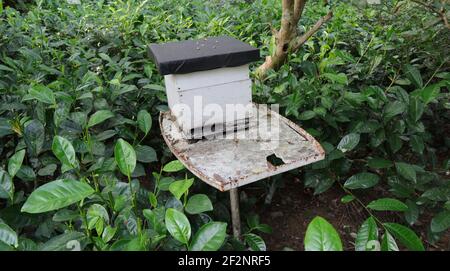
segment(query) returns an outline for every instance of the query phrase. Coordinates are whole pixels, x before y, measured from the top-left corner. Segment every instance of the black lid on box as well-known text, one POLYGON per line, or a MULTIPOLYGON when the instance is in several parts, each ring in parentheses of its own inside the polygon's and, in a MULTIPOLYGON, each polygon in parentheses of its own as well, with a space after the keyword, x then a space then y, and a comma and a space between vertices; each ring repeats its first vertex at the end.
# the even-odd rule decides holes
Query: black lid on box
POLYGON ((243 65, 260 59, 259 50, 247 44, 229 36, 221 36, 219 37, 212 37, 196 40, 190 40, 178 42, 171 42, 163 44, 150 44, 149 49, 149 53, 151 57, 155 62, 161 75, 174 74, 180 74, 208 70, 225 67, 233 67, 243 65))

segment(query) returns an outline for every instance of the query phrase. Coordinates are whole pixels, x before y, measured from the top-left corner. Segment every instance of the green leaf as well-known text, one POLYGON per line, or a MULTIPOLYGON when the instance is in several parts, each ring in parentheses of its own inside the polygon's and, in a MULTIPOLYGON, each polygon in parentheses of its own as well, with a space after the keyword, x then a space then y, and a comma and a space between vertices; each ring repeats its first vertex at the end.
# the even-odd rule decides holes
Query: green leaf
POLYGON ((376 223, 373 217, 371 215, 361 226, 357 234, 357 236, 355 242, 355 250, 358 251, 372 251, 373 249, 374 248, 367 247, 369 241, 376 240, 378 240, 378 228, 376 223))
POLYGON ((307 75, 311 77, 315 77, 317 74, 317 68, 315 63, 313 62, 308 61, 304 61, 302 62, 301 63, 301 70, 307 75))
POLYGON ((412 135, 410 138, 410 145, 413 151, 417 153, 422 154, 425 146, 424 147, 424 143, 422 137, 417 135, 412 135))
POLYGON ((450 199, 450 188, 440 187, 434 187, 425 191, 421 196, 434 201, 446 201, 450 199))
POLYGON ((248 233, 244 235, 244 239, 245 241, 253 251, 265 251, 266 249, 266 245, 263 239, 259 236, 255 234, 252 233, 248 233))
POLYGON ((135 148, 137 159, 137 161, 145 163, 149 163, 157 161, 157 156, 156 152, 152 147, 144 145, 137 145, 135 148))
POLYGON ((343 97, 344 95, 345 100, 349 102, 350 104, 355 105, 360 105, 367 100, 367 97, 363 94, 359 92, 357 92, 345 91, 343 97))
MULTIPOLYGON (((98 223, 103 223, 109 224, 109 216, 107 210, 102 205, 98 204, 92 204, 88 209, 86 215, 87 220, 88 224, 88 229, 92 229, 96 227, 98 223)), ((97 231, 100 236, 103 231, 103 228, 101 231, 97 231)))
POLYGON ((260 223, 259 215, 248 215, 247 218, 247 223, 248 227, 252 230, 248 230, 251 231, 256 230, 264 233, 268 233, 268 234, 272 233, 272 229, 269 225, 260 223))
POLYGON ((147 77, 150 78, 152 77, 153 72, 152 68, 150 64, 145 64, 144 67, 144 72, 147 77))
POLYGON ((346 181, 343 186, 348 189, 364 189, 372 187, 379 183, 379 176, 375 174, 366 172, 362 172, 352 176, 348 179, 346 181))
POLYGON ((24 138, 28 149, 30 154, 35 157, 41 152, 44 144, 45 138, 45 132, 44 127, 40 121, 36 120, 31 120, 25 128, 24 131, 24 138))
POLYGON ((342 251, 342 243, 340 238, 338 234, 332 225, 322 217, 317 216, 308 225, 304 241, 305 251, 342 251))
POLYGON ((162 178, 161 178, 158 184, 158 188, 162 191, 169 191, 170 184, 172 184, 175 180, 174 178, 170 177, 164 177, 162 178))
POLYGON ((357 146, 360 140, 360 135, 355 133, 350 133, 342 138, 337 147, 337 149, 341 150, 344 153, 353 149, 357 146))
POLYGON ((40 169, 39 168, 38 175, 41 176, 53 176, 53 175, 57 168, 57 165, 55 164, 50 164, 46 166, 40 169))
POLYGON ((36 179, 36 175, 32 168, 26 165, 22 165, 22 166, 19 170, 16 175, 16 177, 24 181, 29 182, 33 181, 36 179))
POLYGON ((325 117, 326 113, 326 109, 322 107, 316 107, 315 106, 314 111, 317 115, 321 117, 325 117))
POLYGON ((194 180, 192 177, 191 179, 176 181, 170 184, 169 189, 170 192, 179 200, 184 193, 191 187, 194 181, 194 180))
POLYGON ((59 180, 53 181, 43 185, 34 190, 27 199, 21 210, 22 212, 33 213, 41 213, 50 211, 60 209, 82 200, 95 192, 93 188, 88 184, 73 180, 67 179, 61 179, 59 180))
POLYGON ((395 153, 400 150, 403 144, 403 143, 401 139, 399 134, 390 134, 387 139, 389 146, 393 153, 395 153))
POLYGON ((425 250, 423 245, 419 237, 410 229, 409 228, 399 224, 395 223, 384 223, 385 228, 399 241, 404 245, 410 250, 415 251, 423 251, 425 250))
POLYGON ((408 64, 408 65, 405 66, 405 75, 416 87, 417 88, 422 88, 423 86, 423 81, 419 70, 413 66, 408 64))
POLYGON ((20 237, 19 242, 19 244, 17 248, 18 251, 37 251, 38 249, 38 247, 36 243, 32 240, 24 237, 20 237))
POLYGON ((322 96, 321 99, 321 105, 327 109, 331 109, 332 105, 333 107, 334 102, 332 98, 327 96, 322 96))
POLYGON ((75 151, 73 146, 70 141, 69 141, 63 137, 59 136, 55 136, 53 139, 52 148, 52 150, 55 155, 65 167, 67 169, 72 169, 78 167, 78 163, 76 157, 75 151))
POLYGON ((348 85, 348 79, 346 75, 347 74, 341 73, 337 74, 329 73, 324 73, 321 75, 335 83, 342 84, 348 85))
POLYGON ((317 195, 326 191, 334 184, 335 180, 335 179, 325 174, 320 173, 316 172, 307 172, 305 175, 305 180, 304 185, 307 187, 313 188, 314 190, 314 195, 317 195))
POLYGON ((41 102, 48 104, 56 104, 55 96, 54 95, 52 90, 47 87, 43 85, 35 85, 29 89, 29 95, 33 98, 41 102))
POLYGON ((299 117, 299 120, 308 120, 313 119, 316 115, 317 114, 313 111, 309 110, 302 112, 299 117))
POLYGON ((396 162, 395 165, 397 173, 404 178, 411 181, 416 182, 416 173, 415 168, 411 165, 406 163, 400 162, 396 162))
POLYGON ((384 129, 378 129, 376 132, 371 135, 370 141, 370 145, 373 147, 377 147, 386 140, 386 137, 384 129))
POLYGON ((165 213, 165 209, 164 207, 160 207, 152 210, 148 209, 143 209, 143 214, 146 219, 149 223, 150 228, 152 229, 161 235, 165 235, 166 231, 166 226, 164 225, 165 213))
POLYGON ((153 192, 149 192, 149 201, 152 207, 155 208, 157 207, 158 203, 157 197, 153 192))
POLYGON ((53 216, 52 220, 56 222, 59 222, 72 221, 76 219, 80 216, 79 212, 73 210, 65 209, 60 209, 62 210, 58 210, 53 216))
POLYGON ((381 62, 383 59, 383 55, 378 55, 374 57, 371 61, 371 65, 370 69, 369 74, 373 73, 378 66, 381 62))
MULTIPOLYGON (((15 72, 15 70, 7 66, 3 65, 0 64, 0 70, 12 72, 15 72)), ((1 14, 3 10, 2 1, 3 0, 0 0, 0 12, 1 14)))
POLYGON ((8 162, 8 171, 9 175, 13 178, 19 170, 21 168, 25 154, 25 150, 20 150, 12 156, 10 158, 8 162))
POLYGON ((384 251, 399 251, 399 249, 395 241, 395 240, 390 233, 386 231, 386 232, 382 237, 381 250, 384 251))
POLYGON ((450 200, 448 201, 444 204, 444 208, 448 210, 450 210, 450 200))
POLYGON ((352 195, 347 195, 341 198, 341 202, 345 204, 350 202, 354 200, 356 198, 352 195))
POLYGON ((410 99, 409 108, 408 112, 409 116, 412 121, 417 122, 421 117, 424 111, 424 105, 419 99, 414 97, 410 99))
POLYGON ((122 173, 123 174, 127 176, 131 176, 136 166, 136 154, 133 148, 129 143, 122 139, 119 139, 116 144, 114 150, 115 160, 119 168, 122 173))
POLYGON ((270 234, 274 231, 272 229, 269 225, 265 224, 259 224, 255 226, 254 225, 254 230, 261 231, 259 232, 270 234))
POLYGON ((353 130, 353 132, 360 133, 364 133, 371 134, 378 130, 381 126, 377 121, 371 120, 364 120, 366 121, 361 121, 357 124, 353 130))
POLYGON ((8 226, 7 224, 0 222, 0 241, 8 245, 10 245, 16 247, 18 246, 18 237, 15 231, 8 226))
POLYGON ((137 118, 138 126, 141 131, 144 132, 144 133, 146 136, 151 129, 152 125, 152 119, 150 114, 145 110, 140 110, 138 113, 137 118))
POLYGON ((436 233, 445 231, 446 230, 449 228, 450 228, 450 211, 446 210, 445 210, 435 215, 437 216, 434 216, 431 222, 431 228, 432 232, 436 232, 436 233))
POLYGON ((375 157, 373 158, 369 158, 368 161, 368 166, 375 169, 380 169, 392 167, 393 165, 392 161, 381 158, 375 157))
POLYGON ((367 205, 367 208, 378 211, 404 211, 408 210, 408 206, 402 202, 396 199, 390 198, 380 198, 382 199, 378 199, 371 202, 367 205))
POLYGON ((405 203, 408 207, 408 211, 407 209, 404 214, 405 218, 405 220, 410 224, 408 225, 413 225, 417 220, 419 216, 419 209, 416 203, 408 199, 407 199, 405 203))
POLYGON ((15 247, 10 246, 3 242, 0 242, 0 252, 7 251, 17 251, 13 248, 15 247))
POLYGON ((106 243, 110 241, 115 235, 117 231, 118 228, 116 227, 111 227, 109 224, 104 230, 102 234, 102 240, 106 243))
POLYGON ((125 251, 145 251, 147 250, 146 245, 146 241, 143 240, 148 240, 149 238, 148 234, 145 231, 144 233, 135 237, 130 240, 122 250, 125 251))
POLYGON ((89 128, 98 124, 99 124, 108 119, 114 117, 114 113, 109 110, 100 110, 91 115, 90 119, 89 119, 87 127, 89 128))
POLYGON ((174 238, 182 243, 187 245, 189 241, 191 234, 191 227, 189 222, 187 218, 184 214, 177 210, 172 208, 168 208, 166 212, 165 218, 165 222, 167 229, 173 238, 174 238))
POLYGON ((207 195, 203 194, 198 194, 191 196, 188 201, 185 208, 185 211, 190 214, 197 214, 213 210, 213 207, 211 202, 207 195))
POLYGON ((384 121, 386 122, 393 118, 395 116, 401 114, 405 111, 405 107, 406 108, 404 103, 399 101, 395 101, 387 104, 384 109, 383 116, 384 121))
POLYGON ((112 62, 112 60, 107 54, 103 53, 99 53, 100 58, 101 58, 106 61, 108 62, 112 62))
POLYGON ((225 240, 227 224, 222 222, 211 222, 202 226, 197 232, 194 236, 192 242, 190 246, 190 251, 215 251, 219 250, 225 240))
POLYGON ((169 173, 173 172, 177 172, 183 169, 184 169, 184 165, 178 160, 175 160, 170 162, 163 167, 163 171, 165 172, 169 172, 169 173))
POLYGON ((12 179, 6 171, 0 168, 0 198, 7 199, 12 199, 14 194, 14 184, 12 179))
POLYGON ((3 136, 9 135, 14 133, 12 129, 11 125, 8 120, 0 117, 0 138, 5 137, 3 136))
POLYGON ((104 141, 115 136, 118 133, 114 130, 107 130, 100 132, 101 133, 95 135, 95 140, 98 141, 104 141))
MULTIPOLYGON (((60 235, 55 236, 45 243, 40 247, 40 250, 45 251, 68 251, 72 250, 77 249, 77 245, 79 246, 81 242, 85 239, 85 235, 83 233, 79 232, 75 232, 71 231, 73 232, 67 232, 60 235)), ((81 247, 78 248, 81 249, 81 247)))
POLYGON ((424 103, 427 104, 436 99, 439 95, 441 86, 438 84, 431 84, 433 85, 429 85, 418 91, 418 93, 417 93, 424 103))
POLYGON ((142 88, 146 89, 150 89, 160 91, 165 91, 165 88, 163 86, 154 84, 150 84, 146 85, 142 88))

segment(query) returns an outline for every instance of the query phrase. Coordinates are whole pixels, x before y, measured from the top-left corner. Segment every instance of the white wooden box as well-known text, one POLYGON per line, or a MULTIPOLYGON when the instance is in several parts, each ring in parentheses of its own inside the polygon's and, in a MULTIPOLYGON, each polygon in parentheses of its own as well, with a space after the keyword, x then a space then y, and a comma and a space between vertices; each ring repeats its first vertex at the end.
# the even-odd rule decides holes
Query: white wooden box
POLYGON ((168 100, 169 107, 176 118, 179 126, 187 137, 194 137, 203 136, 220 133, 233 129, 240 129, 245 128, 252 111, 251 108, 252 98, 251 81, 249 77, 249 66, 246 64, 235 67, 228 67, 182 74, 169 74, 164 76, 165 84, 168 100))

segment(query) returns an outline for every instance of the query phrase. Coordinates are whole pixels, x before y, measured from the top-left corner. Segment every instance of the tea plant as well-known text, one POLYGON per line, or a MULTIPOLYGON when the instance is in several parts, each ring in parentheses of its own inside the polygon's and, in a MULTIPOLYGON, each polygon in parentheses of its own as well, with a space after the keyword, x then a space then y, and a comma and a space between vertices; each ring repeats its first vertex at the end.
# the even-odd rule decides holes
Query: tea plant
MULTIPOLYGON (((27 220, 29 224, 44 220, 40 227, 44 227, 44 233, 51 234, 55 227, 62 232, 43 243, 38 245, 31 239, 20 236, 3 221, 1 235, 2 245, 14 248, 28 250, 43 249, 41 250, 70 249, 69 244, 82 249, 92 245, 95 250, 144 250, 161 248, 197 250, 219 250, 226 239, 226 223, 212 221, 205 213, 213 210, 211 200, 204 194, 189 195, 189 189, 193 183, 193 179, 186 179, 178 181, 169 177, 162 177, 161 173, 153 173, 157 178, 155 189, 156 193, 150 192, 142 188, 137 180, 132 178, 137 159, 135 149, 123 139, 118 140, 114 148, 114 159, 120 172, 127 177, 128 183, 119 181, 112 175, 99 174, 102 170, 107 173, 109 168, 103 168, 88 175, 83 174, 73 146, 68 140, 60 136, 54 136, 51 150, 61 163, 62 176, 35 189, 27 198, 21 208, 21 213, 42 214, 39 216, 21 215, 14 212, 16 202, 21 202, 14 198, 14 184, 11 179, 21 166, 25 150, 16 153, 9 161, 8 172, 2 171, 2 187, 9 197, 7 209, 11 209, 11 215, 18 216, 18 224, 22 220, 27 220), (198 230, 191 240, 192 226, 184 212, 192 216, 201 215, 203 221, 196 225, 198 230), (157 194, 168 190, 173 196, 165 200, 157 194)), ((177 172, 185 168, 177 161, 172 161, 162 168, 163 172, 177 172)), ((13 222, 16 227, 22 228, 13 222)))
MULTIPOLYGON (((410 25, 401 25, 390 7, 381 7, 362 11, 343 5, 334 7, 335 18, 328 23, 322 34, 314 37, 304 47, 302 53, 292 55, 290 62, 257 86, 257 94, 260 98, 279 103, 286 114, 294 118, 313 135, 319 138, 326 152, 326 159, 310 166, 304 172, 305 186, 312 188, 315 194, 323 193, 336 183, 348 194, 341 200, 345 203, 355 200, 366 209, 369 218, 362 226, 359 236, 368 234, 375 241, 378 237, 376 226, 382 226, 388 239, 393 235, 409 249, 424 249, 421 241, 411 229, 399 224, 391 224, 377 220, 371 211, 401 211, 408 225, 415 225, 421 215, 427 215, 430 211, 435 214, 430 223, 427 240, 434 243, 450 228, 448 203, 450 198, 449 182, 445 172, 448 168, 448 154, 439 153, 448 151, 448 139, 441 127, 447 127, 441 121, 448 121, 449 96, 447 91, 450 83, 448 68, 448 30, 441 25, 436 25, 436 33, 420 29, 409 30, 410 25), (362 203, 352 191, 369 190, 380 185, 386 186, 392 198, 383 198, 370 203, 362 203), (344 35, 358 41, 353 43, 343 42, 344 35), (440 40, 447 45, 430 48, 440 40), (380 25, 377 11, 386 21, 380 25), (357 28, 362 21, 365 28, 357 28), (342 16, 341 11, 347 13, 351 16, 342 16), (273 86, 269 93, 267 85, 273 86), (419 40, 421 44, 411 44, 419 40), (441 123, 438 127, 431 123, 441 123), (422 73, 427 70, 427 77, 422 73)), ((356 250, 365 250, 366 246, 357 240, 356 250)), ((401 16, 416 20, 416 16, 409 13, 401 16)))
MULTIPOLYGON (((281 3, 274 0, 240 1, 82 1, 77 6, 61 0, 0 2, 0 249, 5 250, 168 250, 267 249, 264 241, 258 234, 272 231, 256 217, 248 214, 242 242, 226 235, 229 218, 225 197, 197 181, 175 161, 161 139, 156 120, 158 113, 168 109, 162 80, 147 55, 147 44, 217 35, 231 35, 260 48, 264 57, 273 51, 271 28, 280 29, 281 3)), ((317 194, 326 192, 333 185, 339 186, 347 195, 341 199, 344 204, 357 203, 363 207, 368 217, 357 234, 356 250, 370 250, 378 241, 381 249, 394 249, 395 240, 407 249, 422 249, 422 244, 434 243, 449 231, 450 189, 448 178, 449 66, 449 31, 436 15, 408 1, 385 1, 380 5, 360 7, 347 1, 331 2, 330 6, 308 3, 299 24, 299 34, 308 31, 301 26, 311 26, 331 8, 334 16, 276 71, 269 71, 265 80, 254 79, 253 97, 256 103, 280 103, 283 114, 299 124, 319 140, 326 152, 326 160, 279 177, 280 182, 294 174, 317 194), (384 191, 381 199, 365 203, 361 196, 376 189, 384 191), (401 221, 383 221, 376 213, 386 211, 401 214, 401 221), (423 220, 428 226, 427 236, 417 231, 416 225, 423 220)), ((319 219, 310 227, 330 229, 329 225, 319 219)), ((305 241, 308 249, 326 248, 308 244, 309 236, 305 241)), ((340 245, 332 245, 329 249, 341 249, 340 245)))
POLYGON ((191 26, 189 16, 199 2, 176 7, 172 12, 188 15, 183 25, 179 25, 177 16, 168 17, 160 12, 168 6, 164 1, 151 5, 144 1, 117 1, 109 3, 102 1, 85 1, 80 5, 70 5, 65 1, 37 1, 36 6, 30 5, 26 14, 8 7, 2 9, 0 29, 0 91, 0 152, 2 159, 0 172, 1 224, 0 239, 1 249, 36 250, 92 249, 97 250, 218 250, 225 244, 230 249, 226 232, 228 223, 214 221, 213 204, 210 198, 215 194, 192 193, 194 181, 178 161, 169 162, 169 151, 163 148, 158 129, 151 123, 160 110, 167 110, 164 89, 153 65, 146 55, 146 46, 149 42, 189 38, 182 33, 191 26), (181 30, 171 27, 178 24, 181 30))

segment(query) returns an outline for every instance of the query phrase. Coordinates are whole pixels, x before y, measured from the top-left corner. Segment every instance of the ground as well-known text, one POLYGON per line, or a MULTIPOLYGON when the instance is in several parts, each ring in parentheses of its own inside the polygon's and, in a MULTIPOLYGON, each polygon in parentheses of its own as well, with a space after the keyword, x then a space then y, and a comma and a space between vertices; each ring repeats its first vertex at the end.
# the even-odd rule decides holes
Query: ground
MULTIPOLYGON (((303 240, 308 223, 316 216, 321 216, 329 221, 338 231, 343 242, 344 250, 354 250, 354 244, 355 236, 360 226, 367 217, 367 215, 363 208, 357 203, 353 202, 346 204, 341 203, 340 200, 345 194, 341 188, 336 185, 324 193, 314 196, 311 190, 305 188, 299 179, 294 178, 286 181, 284 187, 278 188, 270 205, 265 205, 261 199, 256 210, 261 218, 262 223, 269 224, 273 229, 273 233, 262 235, 266 241, 268 250, 281 250, 286 249, 303 250, 303 240)), ((447 231, 438 243, 432 245, 428 242, 423 242, 427 250, 449 250, 450 246, 450 231, 447 231)), ((358 197, 363 202, 367 203, 387 193, 380 188, 376 188, 373 193, 361 193, 358 197)), ((418 224, 414 226, 414 230, 422 235, 422 240, 426 240, 426 226, 431 218, 422 215, 418 224)), ((382 212, 384 213, 377 213, 377 217, 382 221, 387 222, 396 222, 403 223, 399 214, 382 212)))

